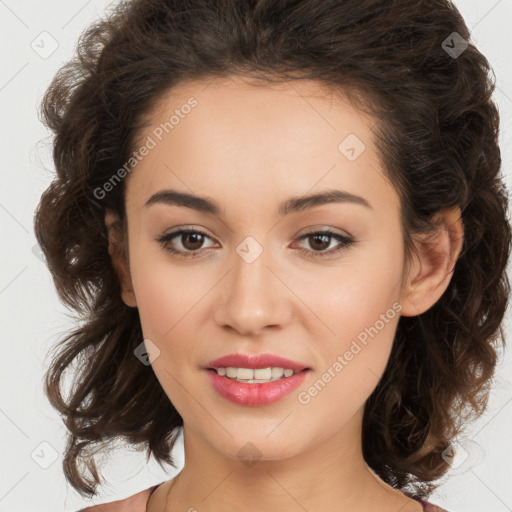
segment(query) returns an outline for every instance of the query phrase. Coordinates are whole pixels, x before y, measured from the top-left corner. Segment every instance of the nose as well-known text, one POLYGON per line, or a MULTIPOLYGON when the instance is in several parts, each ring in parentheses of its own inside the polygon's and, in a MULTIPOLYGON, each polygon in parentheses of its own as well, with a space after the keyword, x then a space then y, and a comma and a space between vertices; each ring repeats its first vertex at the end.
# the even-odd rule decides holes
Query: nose
POLYGON ((218 325, 225 329, 233 330, 244 336, 256 337, 265 329, 271 328, 276 329, 283 327, 290 319, 292 315, 292 300, 293 294, 286 285, 286 280, 278 268, 270 263, 264 252, 255 261, 249 263, 236 254, 233 259, 234 266, 223 280, 215 309, 214 318, 218 325))

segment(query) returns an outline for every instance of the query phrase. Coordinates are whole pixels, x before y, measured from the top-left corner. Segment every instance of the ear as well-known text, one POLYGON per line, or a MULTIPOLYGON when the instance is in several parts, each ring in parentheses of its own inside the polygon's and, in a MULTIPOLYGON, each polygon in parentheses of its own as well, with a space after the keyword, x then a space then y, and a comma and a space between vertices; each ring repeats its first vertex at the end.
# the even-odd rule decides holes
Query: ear
POLYGON ((117 274, 120 281, 122 290, 121 297, 124 303, 130 307, 137 307, 135 295, 133 289, 129 267, 128 263, 122 249, 123 245, 120 239, 119 224, 119 218, 117 214, 107 209, 105 216, 105 223, 107 227, 109 242, 108 251, 117 274))
POLYGON ((414 260, 404 281, 401 303, 403 308, 401 312, 402 316, 416 316, 426 311, 436 303, 446 290, 451 279, 453 270, 462 248, 464 235, 464 228, 459 207, 443 210, 434 216, 433 222, 439 225, 434 233, 415 236, 415 245, 418 255, 414 255, 414 260))

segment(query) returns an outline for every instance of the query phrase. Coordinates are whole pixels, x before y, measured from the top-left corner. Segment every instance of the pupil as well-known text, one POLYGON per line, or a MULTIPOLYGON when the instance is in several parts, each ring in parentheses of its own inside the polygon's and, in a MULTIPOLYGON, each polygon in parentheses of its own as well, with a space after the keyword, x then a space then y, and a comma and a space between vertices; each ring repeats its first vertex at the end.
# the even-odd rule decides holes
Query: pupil
POLYGON ((194 246, 194 242, 192 242, 192 247, 187 247, 187 244, 183 244, 189 249, 195 249, 200 248, 200 247, 202 244, 202 235, 201 235, 197 233, 189 233, 184 235, 185 237, 185 239, 192 237, 196 237, 200 240, 196 240, 196 244, 194 246))
MULTIPOLYGON (((323 235, 319 234, 321 235, 314 235, 310 237, 315 240, 319 238, 325 239, 323 245, 321 242, 322 247, 317 247, 317 249, 325 249, 329 244, 329 243, 325 241, 329 239, 329 236, 327 235, 323 235)), ((314 248, 315 244, 314 242, 312 245, 313 249, 314 248)))

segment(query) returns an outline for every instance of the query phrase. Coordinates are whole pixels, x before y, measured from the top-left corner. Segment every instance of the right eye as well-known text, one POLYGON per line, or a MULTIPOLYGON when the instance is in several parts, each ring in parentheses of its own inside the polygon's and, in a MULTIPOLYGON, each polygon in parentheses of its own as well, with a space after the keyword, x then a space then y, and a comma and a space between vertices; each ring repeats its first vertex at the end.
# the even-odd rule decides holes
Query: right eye
POLYGON ((156 240, 161 243, 164 249, 170 253, 180 257, 191 258, 200 256, 200 254, 196 254, 203 244, 205 238, 210 238, 207 234, 199 230, 193 229, 182 229, 166 234, 156 240), (176 238, 179 239, 183 249, 176 249, 171 242, 176 238))

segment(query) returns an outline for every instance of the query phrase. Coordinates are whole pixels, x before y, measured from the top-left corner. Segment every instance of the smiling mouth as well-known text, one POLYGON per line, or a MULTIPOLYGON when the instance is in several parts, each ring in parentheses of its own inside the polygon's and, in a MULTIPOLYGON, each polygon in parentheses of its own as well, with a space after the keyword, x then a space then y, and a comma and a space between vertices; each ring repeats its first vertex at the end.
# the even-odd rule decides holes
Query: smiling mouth
POLYGON ((301 370, 295 370, 278 367, 256 368, 228 367, 220 367, 218 368, 208 368, 208 370, 213 372, 232 381, 251 384, 261 384, 289 378, 298 373, 308 371, 310 368, 305 368, 301 370))

